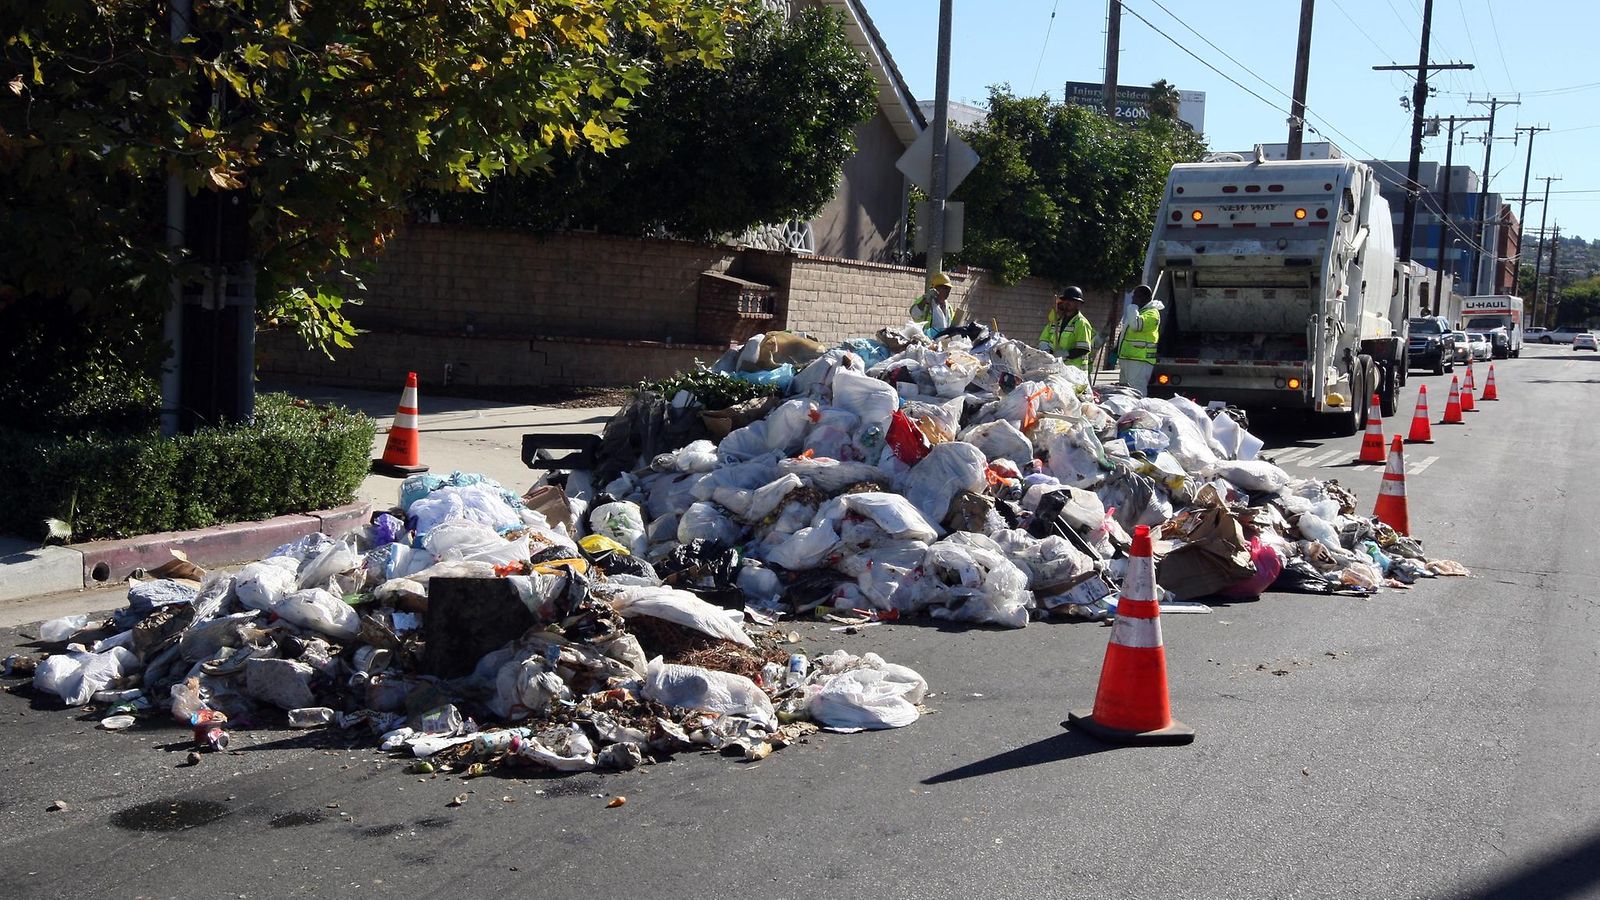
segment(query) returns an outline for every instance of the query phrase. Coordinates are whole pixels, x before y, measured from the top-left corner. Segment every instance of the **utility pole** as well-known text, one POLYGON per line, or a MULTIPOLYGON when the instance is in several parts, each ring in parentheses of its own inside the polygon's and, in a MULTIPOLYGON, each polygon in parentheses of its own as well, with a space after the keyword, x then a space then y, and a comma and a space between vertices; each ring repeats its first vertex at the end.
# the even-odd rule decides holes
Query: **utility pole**
POLYGON ((1305 103, 1308 86, 1309 61, 1314 11, 1314 0, 1302 0, 1292 101, 1289 123, 1290 127, 1288 139, 1287 159, 1298 160, 1302 158, 1302 146, 1305 115, 1305 103))
POLYGON ((1105 79, 1103 90, 1106 117, 1116 121, 1116 109, 1120 44, 1120 26, 1122 9, 1120 0, 1109 0, 1106 47, 1106 58, 1104 71, 1105 79))
POLYGON ((1520 231, 1525 228, 1525 213, 1528 200, 1528 190, 1534 139, 1538 132, 1550 130, 1548 126, 1531 126, 1524 128, 1514 128, 1514 134, 1526 131, 1530 135, 1518 216, 1519 239, 1513 274, 1512 294, 1517 296, 1520 289, 1520 279, 1522 248, 1523 242, 1520 231))
POLYGON ((932 220, 929 224, 925 284, 927 295, 932 296, 932 278, 942 270, 945 241, 945 225, 947 190, 949 78, 953 0, 941 0, 936 67, 935 107, 932 127, 931 184, 930 211, 932 220))
MULTIPOLYGON (((1440 229, 1436 260, 1436 275, 1434 283, 1433 306, 1435 313, 1442 308, 1441 301, 1443 278, 1446 262, 1447 248, 1449 244, 1448 235, 1452 229, 1449 219, 1452 199, 1453 182, 1452 178, 1454 135, 1456 125, 1479 121, 1486 121, 1486 117, 1466 117, 1448 116, 1448 124, 1446 153, 1443 176, 1443 198, 1440 216, 1440 229)), ((1433 126, 1437 129, 1439 118, 1435 117, 1433 126)))
MULTIPOLYGON (((1410 262, 1412 254, 1417 198, 1420 191, 1418 183, 1423 134, 1425 104, 1428 95, 1427 82, 1430 69, 1429 56, 1433 0, 1424 0, 1423 18, 1420 36, 1419 60, 1415 67, 1393 65, 1387 66, 1373 66, 1374 70, 1382 71, 1415 69, 1416 77, 1412 98, 1412 132, 1407 174, 1406 195, 1403 212, 1399 251, 1399 261, 1410 262)), ((1472 69, 1471 64, 1454 63, 1431 66, 1433 70, 1472 69)), ((1410 296, 1405 299, 1405 314, 1410 316, 1410 296)))
MULTIPOLYGON (((1540 276, 1543 260, 1543 244, 1548 217, 1550 185, 1553 181, 1562 180, 1560 177, 1546 176, 1541 178, 1545 183, 1544 199, 1542 209, 1541 222, 1536 253, 1535 275, 1532 293, 1536 308, 1539 301, 1540 276)), ((1536 323, 1540 320, 1536 317, 1536 323)))
MULTIPOLYGON (((1506 101, 1492 97, 1487 100, 1469 99, 1468 103, 1489 106, 1488 129, 1482 139, 1485 145, 1485 153, 1477 216, 1476 241, 1473 251, 1473 266, 1471 274, 1473 279, 1474 293, 1483 294, 1482 255, 1485 249, 1484 245, 1486 238, 1486 209, 1488 201, 1491 159, 1494 136, 1494 125, 1496 113, 1500 106, 1519 105, 1521 101, 1506 101)), ((1491 259, 1495 255, 1492 249, 1490 253, 1491 259)))
POLYGON ((1559 307, 1556 301, 1557 264, 1559 252, 1559 246, 1560 230, 1559 223, 1556 223, 1553 230, 1552 244, 1550 258, 1550 271, 1546 288, 1547 296, 1545 308, 1547 319, 1553 327, 1559 317, 1559 307), (1551 306, 1556 306, 1557 311, 1555 315, 1551 315, 1551 306))
MULTIPOLYGON (((170 348, 170 354, 164 362, 160 378, 161 394, 160 428, 162 435, 170 437, 179 433, 182 395, 183 287, 181 279, 175 276, 170 286, 170 304, 163 321, 163 338, 170 348)), ((166 186, 166 218, 168 247, 175 256, 184 252, 186 241, 186 209, 187 193, 180 175, 169 173, 166 186)), ((171 43, 180 45, 191 32, 192 0, 171 0, 169 31, 171 43)))

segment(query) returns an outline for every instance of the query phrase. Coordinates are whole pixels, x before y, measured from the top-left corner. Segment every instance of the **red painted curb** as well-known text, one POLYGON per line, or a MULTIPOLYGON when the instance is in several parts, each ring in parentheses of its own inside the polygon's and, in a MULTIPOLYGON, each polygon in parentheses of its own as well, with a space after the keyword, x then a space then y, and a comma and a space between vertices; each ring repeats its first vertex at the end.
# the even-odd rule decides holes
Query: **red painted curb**
POLYGON ((233 523, 190 531, 160 533, 133 538, 68 545, 83 554, 83 578, 85 588, 123 581, 137 569, 153 569, 171 559, 170 549, 180 549, 196 564, 207 568, 261 559, 277 547, 318 531, 337 537, 365 521, 371 507, 366 503, 352 503, 334 509, 280 516, 265 520, 233 523))

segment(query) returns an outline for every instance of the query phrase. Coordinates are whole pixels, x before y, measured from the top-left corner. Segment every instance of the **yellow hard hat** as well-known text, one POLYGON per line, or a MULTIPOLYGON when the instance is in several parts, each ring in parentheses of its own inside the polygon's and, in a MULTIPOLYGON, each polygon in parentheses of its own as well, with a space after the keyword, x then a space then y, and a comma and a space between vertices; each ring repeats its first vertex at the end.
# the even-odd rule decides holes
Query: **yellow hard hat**
POLYGON ((931 287, 950 286, 951 282, 950 278, 944 272, 938 272, 933 274, 929 281, 931 287))

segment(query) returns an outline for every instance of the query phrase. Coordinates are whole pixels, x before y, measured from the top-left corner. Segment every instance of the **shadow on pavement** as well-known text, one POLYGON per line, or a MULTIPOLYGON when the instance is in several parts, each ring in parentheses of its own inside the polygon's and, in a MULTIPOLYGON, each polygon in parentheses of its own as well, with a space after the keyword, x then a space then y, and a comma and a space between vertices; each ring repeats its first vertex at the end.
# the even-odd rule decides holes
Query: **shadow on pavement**
POLYGON ((1551 900, 1588 895, 1600 881, 1600 833, 1593 833, 1586 838, 1504 874, 1481 889, 1466 892, 1454 891, 1447 895, 1456 900, 1524 900, 1528 898, 1551 900))
POLYGON ((996 774, 1038 765, 1078 758, 1120 748, 1103 742, 1080 731, 1067 729, 1062 732, 1021 747, 1011 750, 923 779, 922 784, 933 785, 996 774))

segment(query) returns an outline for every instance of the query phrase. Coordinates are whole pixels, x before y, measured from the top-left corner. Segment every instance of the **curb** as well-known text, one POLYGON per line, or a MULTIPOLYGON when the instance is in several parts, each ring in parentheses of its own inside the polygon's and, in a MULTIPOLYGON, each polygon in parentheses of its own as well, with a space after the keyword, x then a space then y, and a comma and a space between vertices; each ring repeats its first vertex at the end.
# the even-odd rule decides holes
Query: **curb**
POLYGON ((208 568, 260 559, 275 548, 315 532, 338 536, 366 521, 371 506, 364 502, 356 502, 332 509, 280 516, 264 520, 228 524, 190 531, 159 533, 132 538, 74 544, 62 549, 81 555, 77 582, 54 588, 58 591, 97 587, 122 581, 139 568, 153 569, 171 559, 170 550, 182 550, 193 563, 208 568))

